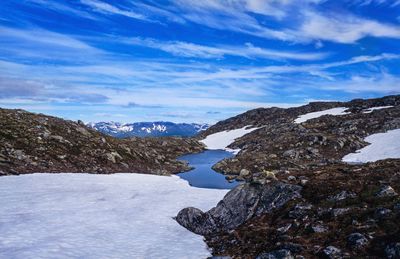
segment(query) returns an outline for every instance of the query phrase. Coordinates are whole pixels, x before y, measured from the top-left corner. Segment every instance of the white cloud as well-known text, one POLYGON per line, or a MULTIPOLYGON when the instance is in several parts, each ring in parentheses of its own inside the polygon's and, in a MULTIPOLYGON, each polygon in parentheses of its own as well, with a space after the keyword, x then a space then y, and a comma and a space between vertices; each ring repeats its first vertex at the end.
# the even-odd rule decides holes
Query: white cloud
POLYGON ((235 31, 263 38, 269 38, 292 42, 306 42, 322 40, 348 44, 353 43, 367 36, 377 37, 400 38, 400 27, 396 25, 384 23, 378 21, 367 19, 346 13, 321 13, 316 11, 313 5, 325 2, 316 0, 290 1, 264 1, 258 0, 224 1, 210 0, 195 2, 189 5, 184 0, 178 0, 173 3, 178 7, 182 17, 192 22, 216 29, 235 31), (277 18, 280 25, 277 30, 268 23, 260 23, 258 19, 251 15, 253 13, 267 15, 277 18), (291 17, 296 17, 295 23, 292 24, 286 19, 281 20, 282 17, 286 17, 289 13, 292 13, 291 17))
POLYGON ((307 12, 304 17, 305 21, 301 26, 297 34, 305 40, 311 39, 324 40, 342 43, 353 43, 367 36, 377 37, 400 38, 400 27, 396 25, 382 23, 372 20, 365 19, 351 15, 330 16, 320 14, 313 12, 307 12))
POLYGON ((103 2, 95 0, 81 0, 81 3, 91 7, 94 10, 102 13, 120 15, 136 19, 143 20, 149 20, 147 19, 149 18, 142 14, 129 10, 124 10, 117 7, 113 5, 103 2))
POLYGON ((380 74, 371 76, 365 76, 353 75, 350 79, 346 80, 342 80, 337 82, 323 85, 326 90, 339 90, 352 93, 368 92, 372 92, 384 94, 396 94, 400 93, 400 77, 390 74, 384 72, 380 74))
POLYGON ((179 41, 159 41, 154 39, 144 38, 131 38, 122 40, 127 43, 158 49, 172 54, 178 56, 187 57, 210 58, 221 58, 225 56, 238 56, 253 59, 253 58, 272 59, 282 59, 305 60, 317 60, 322 59, 327 56, 327 53, 312 53, 290 52, 260 48, 248 43, 243 46, 231 46, 227 45, 217 46, 208 46, 179 41))

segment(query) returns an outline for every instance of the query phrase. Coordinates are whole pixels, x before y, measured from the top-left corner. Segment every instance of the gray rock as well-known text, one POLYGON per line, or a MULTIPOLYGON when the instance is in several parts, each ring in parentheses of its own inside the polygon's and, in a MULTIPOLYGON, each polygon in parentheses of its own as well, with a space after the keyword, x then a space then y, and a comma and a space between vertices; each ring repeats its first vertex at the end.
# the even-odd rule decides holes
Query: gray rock
POLYGON ((241 169, 240 173, 239 174, 240 177, 245 178, 249 176, 251 174, 249 170, 245 169, 241 169))
POLYGON ((285 151, 283 154, 284 157, 288 157, 296 160, 299 158, 300 153, 297 151, 293 149, 292 149, 285 151))
POLYGON ((183 209, 179 212, 175 219, 179 224, 195 233, 203 235, 211 234, 217 229, 217 225, 213 218, 212 218, 210 214, 202 212, 200 209, 191 207, 183 209))
POLYGON ((244 223, 252 217, 271 212, 273 210, 281 207, 289 201, 300 197, 300 192, 302 188, 299 186, 277 182, 269 185, 249 184, 243 184, 238 186, 226 194, 222 201, 219 202, 217 206, 205 213, 200 210, 193 208, 188 208, 181 210, 176 218, 177 222, 192 232, 202 235, 207 235, 216 232, 231 230, 244 223))
POLYGON ((400 258, 400 244, 398 241, 397 243, 393 243, 386 246, 385 250, 386 256, 389 259, 396 259, 400 258))
POLYGON ((374 214, 376 218, 380 219, 384 219, 388 217, 389 217, 392 212, 392 210, 385 208, 377 208, 374 214))
POLYGON ((357 195, 355 193, 347 191, 343 191, 339 193, 328 198, 329 201, 333 201, 335 202, 351 198, 355 198, 357 195))
POLYGON ((314 224, 316 225, 312 225, 311 228, 314 233, 321 233, 329 231, 327 230, 329 229, 325 226, 321 224, 314 224))
POLYGON ((280 249, 282 250, 270 251, 272 252, 263 253, 257 256, 256 259, 294 259, 294 258, 290 251, 285 249, 280 249))
POLYGON ((296 204, 289 212, 289 216, 290 218, 299 219, 305 217, 312 208, 312 205, 310 204, 296 204))
POLYGON ((291 225, 293 224, 289 223, 283 226, 278 228, 277 227, 277 231, 280 233, 285 233, 293 226, 291 225))
POLYGON ((323 250, 322 252, 324 256, 331 259, 335 259, 342 258, 342 251, 339 249, 333 246, 329 246, 324 249, 323 250))
POLYGON ((332 210, 332 215, 333 217, 337 217, 343 215, 347 213, 352 209, 350 208, 337 208, 332 210))
POLYGON ((369 242, 368 240, 363 234, 359 233, 351 233, 347 238, 347 244, 350 248, 355 249, 359 249, 365 247, 369 242))
POLYGON ((387 185, 382 187, 381 188, 376 194, 377 197, 390 197, 397 196, 398 194, 391 186, 387 185))

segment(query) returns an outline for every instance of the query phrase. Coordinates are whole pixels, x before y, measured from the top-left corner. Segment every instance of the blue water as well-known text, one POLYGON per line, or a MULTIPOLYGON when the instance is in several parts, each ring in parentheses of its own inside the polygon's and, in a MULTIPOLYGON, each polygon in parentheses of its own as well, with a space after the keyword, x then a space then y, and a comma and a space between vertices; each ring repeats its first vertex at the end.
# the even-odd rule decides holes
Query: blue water
POLYGON ((203 188, 222 189, 231 189, 240 183, 236 181, 232 182, 228 182, 225 178, 225 176, 215 171, 211 168, 214 164, 226 158, 233 157, 232 153, 221 150, 208 150, 202 153, 186 155, 180 157, 179 160, 185 161, 189 162, 189 165, 196 168, 188 172, 177 174, 180 178, 187 180, 191 186, 203 188))

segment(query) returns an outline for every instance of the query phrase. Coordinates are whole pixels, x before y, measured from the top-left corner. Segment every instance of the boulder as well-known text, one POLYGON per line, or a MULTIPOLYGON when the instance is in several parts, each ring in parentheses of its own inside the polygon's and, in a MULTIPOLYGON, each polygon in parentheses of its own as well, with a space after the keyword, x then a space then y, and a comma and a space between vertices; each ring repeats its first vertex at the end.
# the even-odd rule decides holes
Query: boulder
POLYGON ((177 222, 192 232, 202 235, 208 235, 212 233, 231 230, 237 227, 253 217, 268 213, 275 209, 280 208, 289 201, 301 197, 300 192, 303 187, 277 182, 269 185, 251 184, 249 183, 240 185, 227 193, 223 200, 219 202, 217 206, 205 213, 200 210, 193 208, 186 208, 180 211, 176 218, 177 222))
POLYGON ((190 207, 184 209, 179 212, 175 219, 179 224, 195 233, 205 235, 213 233, 217 227, 217 226, 213 218, 208 214, 203 212, 196 208, 190 207))

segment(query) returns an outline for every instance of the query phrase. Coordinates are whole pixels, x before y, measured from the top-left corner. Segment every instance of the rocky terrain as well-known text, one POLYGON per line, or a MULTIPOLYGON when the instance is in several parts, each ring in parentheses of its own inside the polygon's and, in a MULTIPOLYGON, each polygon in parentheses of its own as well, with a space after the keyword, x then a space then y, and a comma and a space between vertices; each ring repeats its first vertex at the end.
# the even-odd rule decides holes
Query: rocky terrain
POLYGON ((349 164, 342 161, 344 156, 368 145, 363 139, 372 134, 400 128, 400 96, 389 96, 383 98, 345 102, 312 103, 299 107, 286 109, 274 108, 253 110, 216 124, 203 133, 200 138, 220 131, 235 129, 250 125, 259 129, 245 135, 231 144, 229 148, 242 150, 236 156, 217 163, 214 168, 231 179, 245 180, 244 184, 229 192, 219 204, 206 213, 195 208, 186 208, 177 215, 176 220, 183 226, 196 233, 204 235, 215 256, 226 256, 236 258, 400 258, 400 159, 388 159, 361 164, 349 164), (346 106, 347 111, 339 116, 327 115, 297 123, 294 121, 302 114, 346 106), (385 107, 380 109, 370 109, 374 107, 385 107))
POLYGON ((190 170, 186 164, 176 160, 177 157, 184 154, 200 152, 204 149, 203 145, 194 140, 175 137, 157 138, 140 138, 118 139, 105 135, 87 127, 83 123, 64 120, 54 117, 31 113, 21 110, 0 109, 0 175, 32 173, 37 172, 71 172, 106 173, 129 172, 158 174, 162 175, 190 170))

